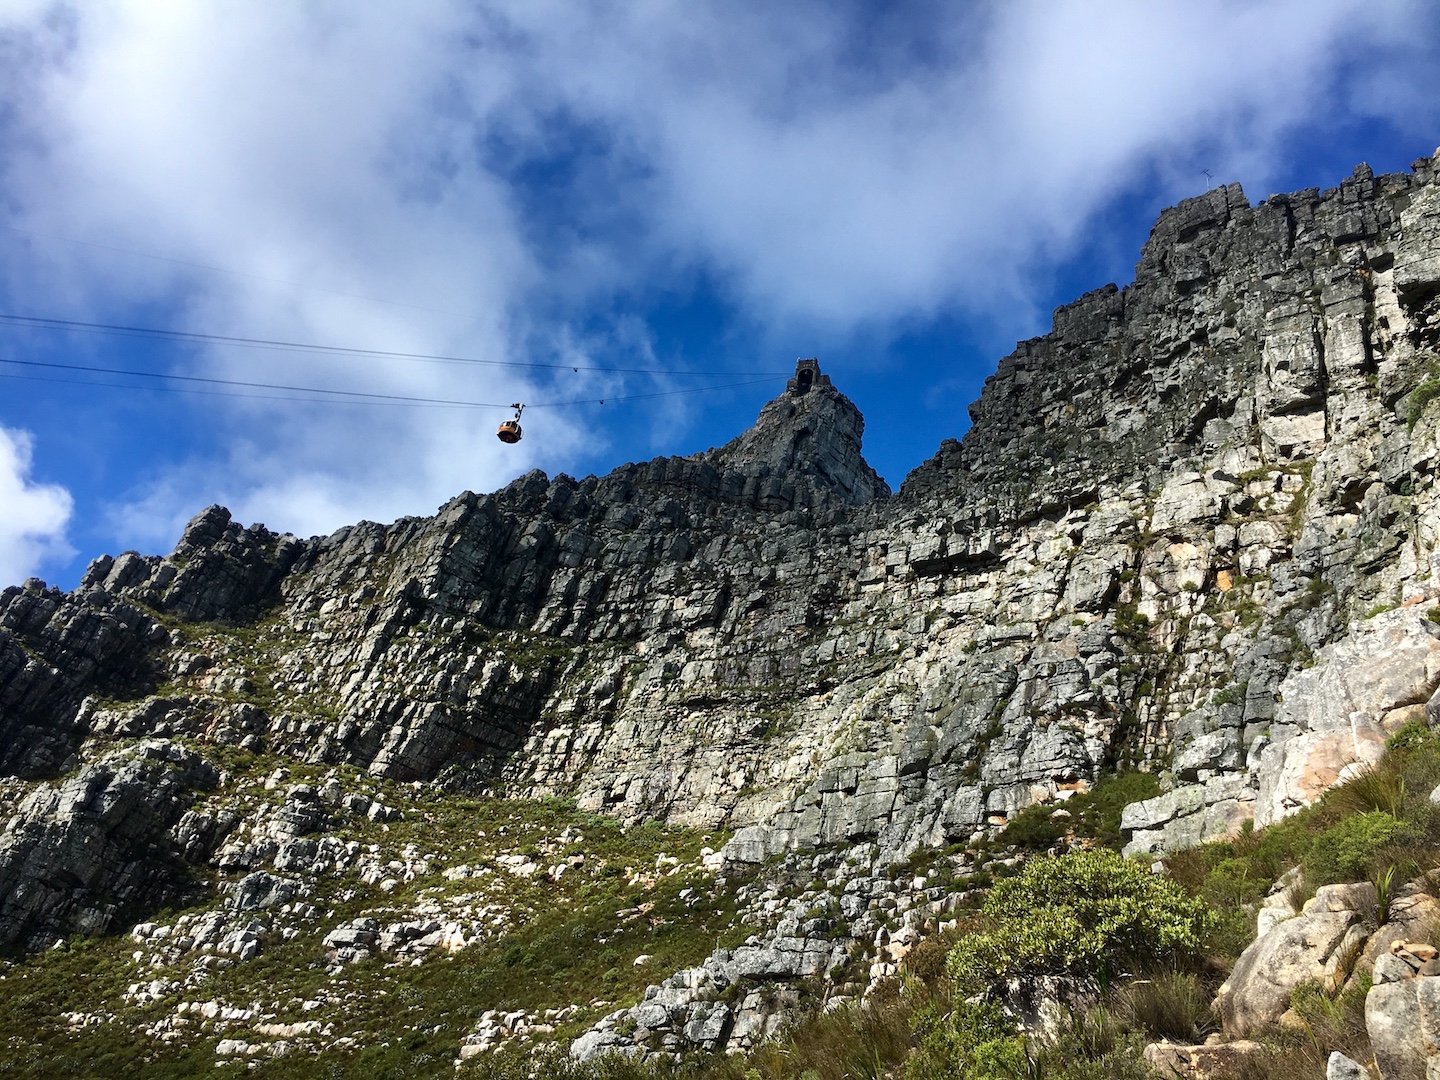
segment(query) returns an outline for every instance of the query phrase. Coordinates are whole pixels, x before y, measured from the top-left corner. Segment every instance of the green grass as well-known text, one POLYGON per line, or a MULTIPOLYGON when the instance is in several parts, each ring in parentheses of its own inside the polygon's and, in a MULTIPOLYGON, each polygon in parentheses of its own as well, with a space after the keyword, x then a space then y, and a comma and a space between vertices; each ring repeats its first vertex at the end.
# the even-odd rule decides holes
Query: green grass
MULTIPOLYGON (((412 844, 423 854, 444 850, 444 865, 482 864, 501 854, 533 854, 550 863, 583 851, 586 863, 553 881, 494 872, 486 877, 445 881, 439 868, 385 894, 348 874, 319 877, 308 900, 323 912, 288 943, 272 932, 258 958, 213 972, 203 982, 142 1007, 125 1002, 128 985, 153 979, 182 979, 194 968, 194 952, 172 967, 143 968, 130 958, 135 945, 126 935, 80 942, 4 967, 0 991, 0 1077, 169 1077, 237 1073, 266 1077, 363 1076, 368 1078, 450 1075, 459 1044, 485 1009, 540 1011, 575 1004, 583 1008, 557 1034, 573 1038, 607 1010, 636 1002, 649 981, 699 962, 717 946, 735 947, 752 931, 740 922, 733 891, 718 891, 697 863, 703 845, 719 846, 724 837, 650 825, 625 831, 616 821, 583 812, 566 800, 515 801, 458 797, 371 781, 376 794, 404 810, 405 818, 386 827, 357 819, 334 835, 380 845, 382 861, 412 844), (491 936, 455 954, 431 953, 417 966, 374 957, 328 975, 320 939, 329 929, 364 914, 385 923, 406 918, 418 903, 458 904, 467 895, 505 904, 505 925, 491 936), (183 1027, 185 1046, 164 1043, 147 1029, 174 1014, 179 1001, 213 1001, 258 1008, 276 1023, 315 1019, 355 1045, 318 1056, 297 1045, 288 1056, 217 1066, 213 1048, 222 1037, 269 1043, 241 1021, 224 1030, 198 1021, 183 1027), (107 1021, 72 1031, 60 1014, 78 1011, 107 1017, 107 1021), (654 868, 662 853, 681 860, 669 877, 654 868), (301 1002, 324 999, 320 1007, 302 1013, 301 1002), (632 962, 642 952, 654 958, 641 968, 632 962), (600 997, 614 1005, 590 1007, 600 997)), ((254 782, 274 768, 271 757, 228 754, 224 766, 254 782)), ((309 768, 287 763, 293 782, 318 779, 309 768)), ((285 787, 254 799, 279 800, 285 787)), ((177 912, 154 917, 168 924, 177 912)))
MULTIPOLYGON (((959 934, 928 939, 907 956, 904 976, 865 1007, 800 1013, 781 1036, 742 1058, 691 1057, 676 1064, 574 1063, 562 1056, 533 1062, 524 1043, 453 1070, 457 1048, 483 1011, 582 1007, 554 1033, 562 1045, 607 1012, 635 1003, 646 985, 748 936, 734 892, 718 889, 697 864, 702 846, 719 847, 724 836, 651 825, 630 829, 560 799, 520 800, 469 797, 380 780, 349 768, 334 770, 346 791, 362 791, 402 810, 404 817, 385 826, 343 815, 333 835, 378 847, 382 863, 412 845, 419 856, 438 855, 431 871, 386 893, 360 882, 354 871, 318 879, 308 900, 322 912, 291 942, 272 931, 259 958, 214 972, 202 983, 141 1007, 124 1000, 127 986, 154 978, 181 979, 193 969, 193 953, 173 967, 139 967, 128 936, 82 941, 0 968, 0 1077, 185 1077, 203 1074, 269 1077, 450 1077, 511 1080, 535 1071, 558 1080, 793 1080, 950 1075, 962 1065, 998 1080, 1024 1080, 1037 1072, 1066 1080, 1142 1080, 1138 1046, 1157 1037, 1201 1039, 1213 1022, 1205 1007, 1224 966, 1253 936, 1253 906, 1289 868, 1305 866, 1313 887, 1322 880, 1407 880, 1438 862, 1440 818, 1427 795, 1440 781, 1440 737, 1418 723, 1399 732, 1377 766, 1280 824, 1169 857, 1170 877, 1218 914, 1199 947, 1136 979, 1117 977, 1095 1008, 1074 1017, 1070 1027, 1016 1059, 1004 1036, 970 1046, 971 1028, 951 1020, 955 992, 945 972, 948 947, 984 928, 964 912, 959 934), (458 954, 427 956, 419 965, 374 958, 328 974, 320 941, 326 931, 361 914, 395 922, 427 902, 443 909, 504 902, 505 925, 458 954), (354 1043, 318 1055, 300 1041, 288 1056, 217 1064, 214 1047, 222 1037, 267 1043, 247 1022, 185 1026, 183 1042, 164 1043, 153 1030, 183 999, 255 1006, 275 1023, 314 1019, 354 1043), (554 882, 493 872, 486 877, 445 880, 442 867, 489 865, 500 855, 524 854, 547 866, 583 851, 586 861, 554 882), (102 1022, 72 1030, 61 1015, 72 1010, 97 1015, 102 1022), (655 871, 661 853, 681 860, 673 877, 655 871)), ((1100 846, 1118 845, 1120 808, 1159 790, 1153 775, 1113 774, 1061 805, 1072 817, 1053 822, 1053 805, 1021 814, 997 843, 1004 846, 1052 824, 1100 846)), ((1309 1069, 1317 1046, 1361 1049, 1356 989, 1336 995, 1314 988, 1296 996, 1295 1008, 1311 1035, 1281 1037, 1274 1047, 1272 1076, 1309 1069)), ((203 748, 232 778, 224 798, 251 807, 279 801, 290 783, 318 783, 333 770, 234 749, 203 748), (260 782, 282 763, 291 775, 277 790, 265 793, 260 782)), ((891 871, 922 875, 947 888, 965 875, 971 888, 988 878, 972 869, 988 852, 922 851, 891 871)), ((797 879, 780 893, 799 895, 806 885, 797 879)), ((169 924, 179 912, 162 912, 152 918, 169 924)))

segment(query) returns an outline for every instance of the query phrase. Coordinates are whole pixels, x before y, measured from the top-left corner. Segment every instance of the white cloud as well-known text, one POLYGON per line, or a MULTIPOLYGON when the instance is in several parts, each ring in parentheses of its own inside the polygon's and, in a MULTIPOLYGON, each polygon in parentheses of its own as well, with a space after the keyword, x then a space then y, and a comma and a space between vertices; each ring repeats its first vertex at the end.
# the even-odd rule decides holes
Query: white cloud
MULTIPOLYGON (((818 335, 873 334, 950 307, 992 313, 1009 331, 1030 317, 1036 276, 1084 242, 1097 212, 1148 176, 1175 196, 1196 193, 1202 166, 1261 195, 1280 165, 1285 132, 1363 114, 1412 121, 1429 91, 1405 92, 1431 57, 1415 52, 1416 27, 1435 22, 1425 4, 1325 0, 1021 3, 905 5, 903 18, 860 6, 655 2, 633 5, 438 0, 395 6, 329 2, 226 5, 120 0, 112 4, 0 4, 0 202, 6 222, 34 233, 86 240, 0 248, 9 297, 35 311, 111 315, 145 305, 206 331, 515 359, 544 343, 554 355, 640 348, 644 338, 625 322, 624 299, 701 271, 731 291, 737 322, 760 332, 799 325, 818 335)), ((156 546, 203 503, 222 498, 241 516, 306 534, 354 520, 428 511, 461 488, 488 489, 531 463, 563 468, 586 439, 583 415, 526 413, 527 442, 507 451, 492 438, 498 414, 330 408, 207 399, 216 432, 212 451, 151 473, 113 514, 122 542, 156 546)), ((191 368, 235 377, 500 402, 569 392, 512 371, 209 350, 191 368)), ((679 402, 660 400, 646 421, 660 431, 688 413, 679 402)))
POLYGON ((839 7, 793 6, 779 15, 733 17, 727 9, 591 9, 592 19, 557 19, 549 6, 528 4, 522 17, 538 56, 533 82, 576 111, 626 133, 653 167, 656 239, 728 270, 749 307, 765 315, 841 325, 901 317, 955 303, 978 308, 1016 297, 1034 265, 1068 249, 1096 211, 1152 169, 1188 174, 1170 185, 1177 195, 1196 193, 1201 161, 1219 176, 1262 184, 1280 162, 1279 134, 1299 122, 1349 114, 1343 61, 1376 49, 1399 49, 1427 16, 1413 4, 1374 5, 1345 0, 1188 4, 1086 3, 1003 3, 948 38, 941 15, 927 64, 897 65, 874 78, 856 79, 844 42, 852 29, 839 7))
POLYGON ((65 540, 65 531, 72 512, 72 498, 65 488, 51 484, 36 484, 31 480, 32 438, 27 432, 0 427, 0 586, 17 583, 36 573, 47 560, 67 557, 74 553, 65 540))
MULTIPOLYGON (((12 289, 32 311, 106 314, 157 300, 179 305, 183 324, 205 331, 410 351, 507 357, 511 301, 536 279, 503 185, 478 167, 467 148, 474 134, 467 114, 448 115, 438 101, 453 66, 460 7, 429 5, 380 19, 347 5, 217 7, 146 2, 80 10, 76 31, 33 31, 37 55, 64 54, 26 86, 32 129, 44 131, 43 151, 12 158, 8 187, 20 210, 10 220, 32 233, 86 238, 86 245, 39 244, 45 258, 12 265, 12 289), (170 260, 134 258, 133 251, 166 253, 170 260), (194 264, 224 267, 239 273, 210 273, 194 264)), ((209 501, 224 500, 239 514, 299 532, 325 532, 350 519, 424 512, 463 487, 491 488, 534 448, 500 458, 491 444, 498 413, 304 406, 208 398, 199 406, 215 414, 219 445, 210 454, 155 475, 110 514, 121 543, 153 546, 174 540, 174 525, 209 501)), ((503 402, 530 397, 528 379, 498 370, 212 349, 195 358, 197 371, 222 377, 415 396, 503 402)), ((468 82, 466 111, 483 96, 483 77, 468 82)), ((570 442, 562 428, 552 446, 570 442)))

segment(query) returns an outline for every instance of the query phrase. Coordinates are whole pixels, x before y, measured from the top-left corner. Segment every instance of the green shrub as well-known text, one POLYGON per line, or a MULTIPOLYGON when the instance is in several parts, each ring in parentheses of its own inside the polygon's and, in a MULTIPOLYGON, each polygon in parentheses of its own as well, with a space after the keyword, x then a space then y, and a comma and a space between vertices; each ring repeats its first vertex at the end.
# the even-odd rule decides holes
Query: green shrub
POLYGON ((1092 839, 1104 846, 1119 849, 1124 841, 1120 827, 1121 814, 1125 806, 1160 794, 1159 780, 1153 773, 1137 772, 1111 773, 1101 776, 1090 791, 1072 796, 1066 802, 1055 804, 1038 804, 1027 808, 1011 819, 997 841, 1000 846, 1012 845, 1033 850, 1051 849, 1069 830, 1079 837, 1092 839), (1070 816, 1056 821, 1052 816, 1060 808, 1070 816))
POLYGON ((1316 837, 1303 865, 1307 882, 1316 886, 1330 883, 1367 880, 1370 876, 1372 864, 1386 847, 1412 839, 1413 831, 1408 824, 1380 809, 1345 817, 1316 837))
POLYGON ((933 1008, 921 1009, 912 1017, 912 1026, 922 1039, 919 1049, 906 1064, 906 1080, 948 1080, 958 1075, 970 1080, 1022 1080, 1029 1074, 1024 1042, 998 1002, 983 1000, 977 1002, 962 1002, 951 1012, 944 1014, 933 1008))
POLYGON ((1271 883, 1266 876, 1257 874, 1256 868, 1249 859, 1232 857, 1223 859, 1211 870, 1200 889, 1200 896, 1217 909, 1236 908, 1256 901, 1266 894, 1271 883))
POLYGON ((1158 777, 1152 773, 1135 771, 1101 776, 1089 793, 1072 799, 1071 803, 1078 803, 1074 810, 1081 824, 1082 831, 1107 847, 1119 848, 1123 842, 1120 826, 1122 811, 1129 804, 1154 797, 1161 793, 1158 777))
POLYGON ((961 940, 947 959, 947 971, 958 983, 971 984, 1042 973, 1092 975, 1106 981, 1127 967, 1141 967, 1182 958, 1196 951, 1210 919, 1208 907, 1174 882, 1105 848, 1058 857, 1030 859, 1019 876, 996 883, 981 909, 987 927, 961 940))
POLYGON ((1440 379, 1432 376, 1423 380, 1410 395, 1407 404, 1407 423, 1409 428, 1413 429, 1423 415, 1426 407, 1440 395, 1440 379))
MULTIPOLYGON (((1440 740, 1432 729, 1423 720, 1412 720, 1404 725, 1387 740, 1386 749, 1391 752, 1410 753, 1422 750, 1433 749, 1440 740)), ((1440 621, 1440 607, 1430 609, 1429 615, 1440 621)))
POLYGON ((1048 804, 1037 804, 1026 808, 1010 819, 997 841, 999 845, 1012 845, 1033 850, 1041 850, 1053 847, 1065 834, 1059 823, 1053 821, 1051 816, 1055 807, 1048 804))

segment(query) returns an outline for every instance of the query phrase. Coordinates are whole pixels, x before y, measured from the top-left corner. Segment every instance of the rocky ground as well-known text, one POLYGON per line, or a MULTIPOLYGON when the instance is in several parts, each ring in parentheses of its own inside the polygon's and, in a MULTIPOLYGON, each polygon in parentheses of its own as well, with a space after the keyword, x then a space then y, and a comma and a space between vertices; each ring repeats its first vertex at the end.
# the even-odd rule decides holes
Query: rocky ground
MULTIPOLYGON (((955 915, 979 895, 965 888, 976 859, 962 851, 900 877, 874 877, 875 847, 784 859, 739 879, 715 849, 724 836, 650 826, 627 829, 561 800, 535 802, 448 794, 426 785, 378 781, 350 769, 311 767, 241 750, 229 752, 185 810, 162 818, 175 845, 209 842, 205 867, 190 866, 189 899, 129 926, 123 905, 91 916, 98 932, 48 940, 39 953, 4 965, 0 1033, 6 1044, 4 1071, 36 1076, 108 1067, 151 1075, 186 1075, 201 1066, 264 1062, 275 1075, 313 1075, 322 1062, 351 1069, 464 1062, 498 1048, 573 1038, 578 1057, 617 1048, 648 1053, 751 1048, 800 1008, 857 1000, 898 971, 896 965, 922 936, 953 926, 955 915)), ((109 813, 156 764, 183 778, 198 759, 177 742, 147 738, 122 746, 57 786, 39 785, 17 798, 8 836, 25 841, 36 818, 50 824, 58 801, 72 824, 109 813)))

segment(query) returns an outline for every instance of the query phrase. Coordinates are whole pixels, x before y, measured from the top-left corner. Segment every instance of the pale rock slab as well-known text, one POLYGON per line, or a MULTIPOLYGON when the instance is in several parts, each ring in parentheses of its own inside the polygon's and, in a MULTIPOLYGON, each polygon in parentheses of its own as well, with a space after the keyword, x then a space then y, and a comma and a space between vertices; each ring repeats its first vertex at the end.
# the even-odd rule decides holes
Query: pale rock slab
MULTIPOLYGON (((1422 1033, 1422 1017, 1419 1001, 1419 989, 1422 984, 1438 985, 1440 981, 1432 976, 1375 984, 1367 995, 1365 1005, 1365 1020, 1378 1071, 1383 1080, 1425 1080, 1427 1070, 1425 1037, 1422 1033)), ((1436 1001, 1435 992, 1427 985, 1427 1001, 1436 1001)))
POLYGON ((1360 913, 1349 910, 1329 911, 1320 906, 1306 914, 1279 923, 1245 949, 1216 998, 1216 1006, 1227 1033, 1235 1037, 1250 1037, 1276 1024, 1290 1006, 1291 992, 1301 983, 1333 974, 1335 960, 1347 947, 1364 939, 1360 913))
POLYGON ((1346 771, 1378 760, 1392 731, 1385 722, 1387 715, 1405 706, 1426 703, 1440 684, 1440 627, 1411 608, 1379 614, 1359 625, 1352 634, 1320 651, 1315 666, 1295 672, 1282 682, 1274 729, 1295 732, 1291 737, 1278 738, 1262 750, 1256 771, 1258 786, 1255 814, 1256 827, 1265 826, 1310 803, 1348 775, 1346 771))

